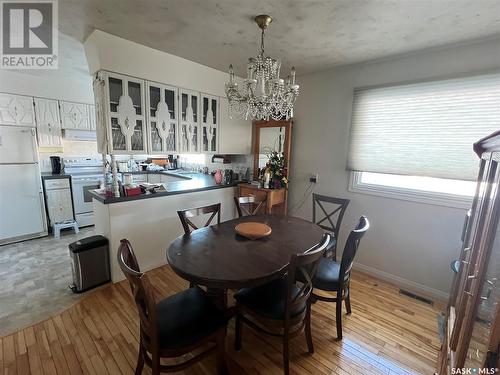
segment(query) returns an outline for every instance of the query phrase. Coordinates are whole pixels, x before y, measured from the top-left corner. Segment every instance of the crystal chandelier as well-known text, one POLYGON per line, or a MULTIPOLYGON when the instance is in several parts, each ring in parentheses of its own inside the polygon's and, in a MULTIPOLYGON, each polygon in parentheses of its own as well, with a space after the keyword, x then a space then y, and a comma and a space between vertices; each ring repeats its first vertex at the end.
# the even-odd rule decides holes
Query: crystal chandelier
POLYGON ((229 81, 225 87, 230 109, 230 114, 236 113, 240 117, 245 119, 260 120, 267 120, 272 119, 276 120, 289 119, 293 114, 293 105, 299 93, 299 86, 295 82, 295 68, 292 67, 291 72, 286 81, 280 78, 280 71, 281 63, 279 59, 274 59, 266 55, 264 49, 264 42, 265 30, 272 21, 272 17, 265 15, 260 15, 255 17, 255 21, 261 30, 261 51, 256 57, 250 58, 247 67, 247 78, 244 80, 243 87, 240 89, 235 81, 234 76, 233 66, 229 65, 229 81))

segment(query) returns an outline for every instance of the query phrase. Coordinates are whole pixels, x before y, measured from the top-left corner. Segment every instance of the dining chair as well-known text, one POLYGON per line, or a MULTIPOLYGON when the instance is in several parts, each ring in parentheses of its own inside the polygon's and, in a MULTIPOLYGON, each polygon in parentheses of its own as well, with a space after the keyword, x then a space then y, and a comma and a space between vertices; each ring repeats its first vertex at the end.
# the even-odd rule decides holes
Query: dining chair
POLYGON ((331 242, 328 246, 325 252, 326 256, 336 260, 337 241, 339 237, 339 233, 343 217, 350 201, 349 199, 337 198, 313 193, 313 222, 325 230, 332 233, 331 242), (319 207, 324 216, 324 217, 320 219, 316 208, 319 207))
POLYGON ((234 296, 236 303, 235 309, 236 313, 235 332, 235 350, 241 350, 243 322, 259 332, 273 336, 282 337, 283 343, 283 359, 284 373, 289 375, 289 340, 300 334, 304 328, 309 354, 314 352, 311 330, 311 310, 310 297, 313 289, 312 282, 319 262, 330 239, 330 234, 324 234, 320 243, 302 254, 296 254, 292 255, 284 276, 259 287, 240 289, 234 296), (296 275, 300 273, 305 281, 298 281, 296 275))
POLYGON ((364 216, 362 216, 354 230, 351 231, 346 242, 340 263, 330 258, 324 257, 319 261, 318 268, 313 283, 315 289, 331 292, 336 292, 336 297, 328 297, 312 293, 312 301, 317 300, 336 303, 336 313, 337 339, 342 340, 342 301, 345 301, 347 314, 351 314, 350 291, 350 280, 353 261, 358 249, 361 240, 369 228, 369 220, 364 216))
POLYGON ((215 216, 217 216, 217 224, 220 224, 220 220, 221 204, 217 203, 212 205, 190 209, 180 210, 177 212, 183 227, 185 234, 189 235, 191 232, 190 226, 193 230, 200 229, 189 219, 205 214, 211 214, 211 215, 203 226, 206 227, 210 225, 215 216))
POLYGON ((234 201, 236 206, 239 218, 244 217, 242 216, 256 215, 265 203, 265 199, 261 200, 256 199, 255 196, 243 196, 241 197, 234 197, 234 201))
POLYGON ((135 374, 141 374, 145 363, 151 368, 154 375, 164 372, 171 372, 183 370, 215 351, 217 359, 217 374, 227 374, 227 369, 225 359, 225 338, 227 321, 222 311, 217 308, 209 297, 200 288, 191 288, 156 302, 156 299, 148 275, 141 272, 131 244, 128 240, 122 238, 117 255, 119 266, 129 282, 133 297, 138 309, 140 324, 140 338, 138 359, 135 374), (161 364, 160 359, 181 357, 202 347, 205 348, 202 352, 180 363, 168 365, 161 364))

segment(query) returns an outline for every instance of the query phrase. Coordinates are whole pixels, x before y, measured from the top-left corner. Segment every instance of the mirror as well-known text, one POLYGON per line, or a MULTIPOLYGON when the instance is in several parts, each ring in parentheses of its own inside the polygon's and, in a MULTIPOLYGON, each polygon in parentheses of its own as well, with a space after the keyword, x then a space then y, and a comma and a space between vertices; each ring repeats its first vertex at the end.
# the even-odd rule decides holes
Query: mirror
POLYGON ((259 170, 266 167, 266 166, 269 161, 269 156, 274 152, 283 153, 285 160, 285 166, 288 167, 289 161, 291 138, 291 121, 260 121, 253 123, 254 129, 254 137, 253 141, 254 145, 254 179, 257 180, 259 176, 259 170))

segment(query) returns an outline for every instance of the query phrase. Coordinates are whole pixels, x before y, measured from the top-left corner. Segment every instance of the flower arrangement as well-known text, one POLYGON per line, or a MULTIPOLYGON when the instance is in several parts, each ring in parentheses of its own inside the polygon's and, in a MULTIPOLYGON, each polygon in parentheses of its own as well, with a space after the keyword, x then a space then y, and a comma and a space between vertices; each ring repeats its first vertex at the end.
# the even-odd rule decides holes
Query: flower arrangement
POLYGON ((285 159, 284 154, 274 151, 269 156, 269 160, 266 166, 266 170, 270 173, 270 188, 278 189, 286 187, 288 183, 287 174, 287 170, 285 166, 285 159))

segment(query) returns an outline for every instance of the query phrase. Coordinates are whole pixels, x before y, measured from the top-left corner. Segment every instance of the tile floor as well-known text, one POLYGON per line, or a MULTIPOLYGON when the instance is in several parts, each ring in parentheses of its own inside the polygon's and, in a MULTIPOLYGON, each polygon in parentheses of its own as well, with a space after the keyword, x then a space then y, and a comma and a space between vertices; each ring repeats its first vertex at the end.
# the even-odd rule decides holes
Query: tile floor
POLYGON ((83 294, 75 294, 67 286, 72 282, 71 267, 71 259, 69 254, 68 245, 77 240, 94 234, 93 227, 81 229, 80 233, 75 234, 70 230, 61 232, 61 239, 56 239, 51 236, 7 245, 0 246, 0 337, 11 332, 45 319, 67 308, 81 298, 83 294))

